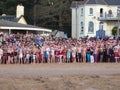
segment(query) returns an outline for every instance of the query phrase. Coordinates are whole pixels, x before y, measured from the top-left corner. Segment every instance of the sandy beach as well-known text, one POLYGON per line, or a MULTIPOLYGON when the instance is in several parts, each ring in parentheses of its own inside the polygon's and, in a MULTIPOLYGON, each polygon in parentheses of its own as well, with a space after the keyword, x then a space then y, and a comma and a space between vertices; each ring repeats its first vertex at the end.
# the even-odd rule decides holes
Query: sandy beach
POLYGON ((74 63, 70 64, 35 64, 19 65, 21 64, 13 65, 0 65, 0 90, 120 90, 120 63, 96 63, 92 64, 88 63, 79 63, 75 64, 74 63))

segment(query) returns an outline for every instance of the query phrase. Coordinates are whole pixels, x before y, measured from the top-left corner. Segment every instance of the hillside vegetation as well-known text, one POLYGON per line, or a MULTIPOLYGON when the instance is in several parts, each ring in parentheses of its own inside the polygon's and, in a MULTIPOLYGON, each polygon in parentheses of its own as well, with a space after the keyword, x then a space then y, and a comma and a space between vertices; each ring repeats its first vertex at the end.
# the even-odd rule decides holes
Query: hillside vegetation
POLYGON ((49 28, 54 30, 56 29, 61 30, 69 34, 67 35, 70 35, 71 31, 71 10, 70 5, 71 7, 72 0, 0 0, 0 15, 4 14, 11 15, 15 15, 16 13, 16 5, 20 3, 22 3, 25 7, 25 17, 28 23, 33 25, 37 25, 37 26, 49 28))

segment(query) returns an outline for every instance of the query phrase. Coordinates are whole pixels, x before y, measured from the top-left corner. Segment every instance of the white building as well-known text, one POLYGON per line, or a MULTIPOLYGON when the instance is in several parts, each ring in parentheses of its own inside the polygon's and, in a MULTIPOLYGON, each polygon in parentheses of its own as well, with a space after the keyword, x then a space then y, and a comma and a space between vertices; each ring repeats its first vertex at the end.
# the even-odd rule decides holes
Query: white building
POLYGON ((111 29, 112 31, 113 27, 120 25, 118 24, 119 20, 118 10, 120 10, 120 0, 82 0, 84 1, 79 1, 73 2, 71 6, 72 12, 72 37, 75 38, 79 39, 80 37, 87 36, 92 37, 96 36, 96 31, 100 30, 101 29, 105 30, 105 34, 108 36, 112 35, 111 34, 111 29))

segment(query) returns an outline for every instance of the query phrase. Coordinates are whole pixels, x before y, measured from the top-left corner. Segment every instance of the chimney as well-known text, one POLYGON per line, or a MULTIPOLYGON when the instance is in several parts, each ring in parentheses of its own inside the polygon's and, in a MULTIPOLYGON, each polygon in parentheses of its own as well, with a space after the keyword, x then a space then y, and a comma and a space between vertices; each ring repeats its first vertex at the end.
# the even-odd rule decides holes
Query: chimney
POLYGON ((16 18, 18 18, 22 15, 24 15, 24 6, 22 4, 18 4, 17 6, 16 13, 16 18))

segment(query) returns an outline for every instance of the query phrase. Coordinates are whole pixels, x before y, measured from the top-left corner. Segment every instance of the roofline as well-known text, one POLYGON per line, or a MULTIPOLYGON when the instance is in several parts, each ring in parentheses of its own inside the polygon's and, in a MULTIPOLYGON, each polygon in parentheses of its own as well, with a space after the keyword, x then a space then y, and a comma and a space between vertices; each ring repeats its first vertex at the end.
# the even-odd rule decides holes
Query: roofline
MULTIPOLYGON (((102 4, 98 3, 97 4, 97 0, 95 0, 96 3, 92 4, 86 3, 91 0, 85 0, 83 1, 72 1, 72 4, 71 5, 74 3, 77 3, 77 7, 81 6, 82 5, 101 5, 114 6, 120 6, 119 4, 109 4, 104 0, 101 1, 105 4, 102 4), (80 3, 81 3, 81 4, 80 5, 80 3)), ((75 6, 71 6, 71 9, 73 8, 77 8, 75 6)))
POLYGON ((102 0, 107 6, 108 4, 105 0, 102 0))
MULTIPOLYGON (((96 5, 109 6, 120 6, 120 5, 114 5, 102 4, 81 4, 83 5, 79 5, 78 7, 83 6, 92 5, 96 5)), ((72 9, 77 7, 70 7, 72 9)))
POLYGON ((26 30, 33 31, 33 30, 46 32, 52 32, 52 30, 43 28, 39 29, 41 28, 34 28, 22 27, 7 27, 1 26, 0 29, 8 29, 13 30, 11 29, 18 30, 26 30))

